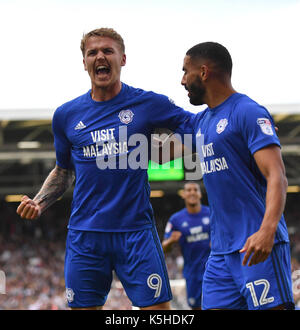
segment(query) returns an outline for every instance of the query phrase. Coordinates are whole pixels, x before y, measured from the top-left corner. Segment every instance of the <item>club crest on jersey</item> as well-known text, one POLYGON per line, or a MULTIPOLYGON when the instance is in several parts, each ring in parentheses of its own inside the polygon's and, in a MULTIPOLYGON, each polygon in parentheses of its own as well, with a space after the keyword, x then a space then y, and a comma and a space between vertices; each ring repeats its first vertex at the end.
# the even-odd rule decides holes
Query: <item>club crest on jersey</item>
POLYGON ((221 134, 225 129, 228 124, 228 120, 225 118, 226 119, 221 119, 218 123, 216 127, 216 132, 219 134, 221 134))
POLYGON ((269 119, 265 118, 258 118, 257 121, 257 123, 260 127, 262 132, 267 135, 271 135, 275 134, 273 132, 272 125, 269 119))
POLYGON ((128 123, 132 122, 134 114, 130 109, 126 109, 128 110, 122 110, 119 114, 118 116, 121 122, 125 124, 130 124, 128 123))

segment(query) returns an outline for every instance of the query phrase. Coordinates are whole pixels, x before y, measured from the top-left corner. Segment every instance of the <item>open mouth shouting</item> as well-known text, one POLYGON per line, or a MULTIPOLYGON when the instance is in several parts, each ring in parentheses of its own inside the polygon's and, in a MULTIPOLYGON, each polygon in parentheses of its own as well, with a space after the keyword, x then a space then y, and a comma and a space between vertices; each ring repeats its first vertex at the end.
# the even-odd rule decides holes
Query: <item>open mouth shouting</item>
POLYGON ((105 65, 101 64, 103 65, 98 65, 96 68, 95 72, 97 77, 101 79, 103 79, 108 78, 111 71, 111 68, 107 65, 105 65))

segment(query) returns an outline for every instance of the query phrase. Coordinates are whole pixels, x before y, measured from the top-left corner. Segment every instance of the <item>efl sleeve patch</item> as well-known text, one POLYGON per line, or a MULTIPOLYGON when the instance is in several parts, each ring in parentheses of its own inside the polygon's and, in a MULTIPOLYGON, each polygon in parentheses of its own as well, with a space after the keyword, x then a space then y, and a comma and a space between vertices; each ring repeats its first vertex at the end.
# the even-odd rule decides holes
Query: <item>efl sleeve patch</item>
POLYGON ((168 222, 165 229, 165 233, 169 233, 171 231, 173 226, 172 225, 170 222, 168 222))
POLYGON ((274 135, 273 128, 272 130, 272 125, 269 119, 265 118, 258 118, 257 121, 257 123, 260 127, 262 132, 267 135, 274 135))

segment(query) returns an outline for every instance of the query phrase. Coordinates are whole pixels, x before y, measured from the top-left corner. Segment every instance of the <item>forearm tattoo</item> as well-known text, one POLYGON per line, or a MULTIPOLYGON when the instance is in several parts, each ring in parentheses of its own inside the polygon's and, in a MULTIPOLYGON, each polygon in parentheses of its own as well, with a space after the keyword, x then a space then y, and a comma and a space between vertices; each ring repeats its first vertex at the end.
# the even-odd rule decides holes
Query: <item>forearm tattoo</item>
POLYGON ((57 166, 50 172, 50 173, 46 179, 42 187, 38 193, 34 198, 34 201, 38 203, 41 207, 43 211, 51 205, 60 197, 64 194, 64 193, 71 185, 74 180, 74 176, 72 170, 67 169, 63 169, 57 166))

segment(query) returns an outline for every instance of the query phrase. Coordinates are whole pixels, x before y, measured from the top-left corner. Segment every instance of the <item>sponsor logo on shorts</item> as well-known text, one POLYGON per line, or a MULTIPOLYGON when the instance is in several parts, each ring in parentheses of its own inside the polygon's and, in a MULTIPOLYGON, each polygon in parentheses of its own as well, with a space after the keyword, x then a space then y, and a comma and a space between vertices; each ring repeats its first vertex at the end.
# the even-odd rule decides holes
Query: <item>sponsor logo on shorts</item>
POLYGON ((193 306, 195 305, 196 301, 196 299, 192 297, 191 296, 188 300, 190 305, 193 306))
POLYGON ((74 301, 74 295, 75 295, 74 291, 70 288, 66 288, 66 297, 68 302, 70 303, 74 301))

